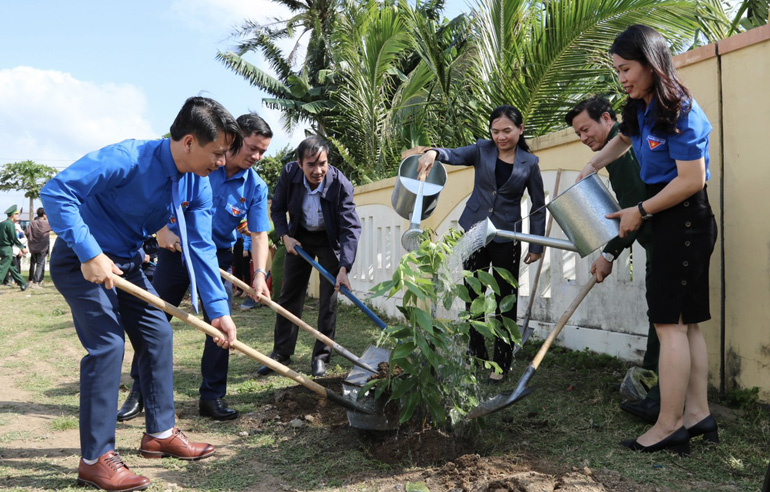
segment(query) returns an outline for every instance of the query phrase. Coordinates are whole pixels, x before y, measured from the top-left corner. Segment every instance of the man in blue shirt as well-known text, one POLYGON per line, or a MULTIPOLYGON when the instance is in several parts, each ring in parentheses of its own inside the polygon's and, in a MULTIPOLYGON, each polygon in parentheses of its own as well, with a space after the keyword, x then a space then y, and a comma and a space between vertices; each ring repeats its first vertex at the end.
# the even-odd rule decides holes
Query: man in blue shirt
MULTIPOLYGON (((277 235, 286 247, 287 254, 284 261, 283 282, 278 303, 297 317, 301 317, 312 266, 299 256, 293 247, 298 244, 312 257, 317 257, 320 264, 336 278, 336 289, 343 285, 350 289, 348 274, 355 259, 361 227, 353 199, 354 189, 343 173, 328 163, 328 145, 321 137, 311 136, 299 144, 296 153, 298 161, 287 164, 280 175, 272 201, 271 214, 277 235)), ((280 362, 288 363, 296 345, 298 327, 282 316, 277 316, 274 331, 274 348, 270 357, 280 362)), ((320 281, 318 330, 333 340, 336 326, 337 292, 329 282, 320 281)), ((317 340, 312 354, 311 369, 312 376, 324 376, 331 354, 331 348, 317 340)), ((270 375, 273 371, 264 365, 258 371, 258 375, 270 375)))
MULTIPOLYGON (((236 230, 242 220, 246 217, 253 242, 252 255, 255 271, 253 286, 257 292, 269 298, 270 294, 266 284, 266 265, 268 254, 268 241, 267 234, 270 228, 267 208, 267 186, 252 167, 266 152, 273 134, 266 122, 255 113, 241 115, 237 120, 244 137, 242 146, 237 153, 227 152, 225 166, 212 172, 209 176, 213 197, 212 210, 212 234, 219 268, 229 271, 233 262, 233 246, 237 238, 236 230)), ((222 399, 226 393, 229 353, 220 349, 210 336, 206 336, 201 365, 202 383, 200 387, 199 414, 217 420, 230 420, 238 417, 238 412, 228 407, 222 399)), ((153 285, 162 299, 176 306, 180 304, 190 284, 187 270, 183 262, 183 255, 175 250, 180 238, 172 231, 178 231, 175 223, 157 233, 160 249, 153 285)), ((118 421, 130 420, 140 413, 144 405, 136 356, 132 363, 133 387, 117 416, 118 421)), ((228 302, 231 296, 231 286, 228 282, 228 302)), ((209 320, 208 313, 204 307, 204 319, 209 320)))
POLYGON ((59 235, 50 258, 50 273, 54 284, 71 307, 76 332, 87 354, 81 361, 80 396, 80 437, 82 458, 79 463, 78 483, 106 490, 143 490, 149 486, 149 479, 131 472, 115 450, 116 412, 125 339, 127 333, 137 354, 141 384, 147 408, 146 432, 140 444, 139 453, 146 458, 174 457, 194 461, 214 455, 213 445, 190 442, 175 425, 173 390, 172 331, 164 312, 114 287, 114 274, 154 294, 155 290, 142 271, 142 242, 172 218, 182 226, 182 247, 188 250, 186 257, 213 325, 224 333, 214 341, 225 350, 236 340, 236 327, 229 315, 227 296, 216 265, 216 250, 211 237, 211 190, 206 176, 224 164, 226 151, 240 149, 242 137, 235 119, 217 101, 195 96, 186 101, 170 129, 171 138, 151 141, 127 140, 88 154, 50 180, 40 194, 52 228, 59 235))

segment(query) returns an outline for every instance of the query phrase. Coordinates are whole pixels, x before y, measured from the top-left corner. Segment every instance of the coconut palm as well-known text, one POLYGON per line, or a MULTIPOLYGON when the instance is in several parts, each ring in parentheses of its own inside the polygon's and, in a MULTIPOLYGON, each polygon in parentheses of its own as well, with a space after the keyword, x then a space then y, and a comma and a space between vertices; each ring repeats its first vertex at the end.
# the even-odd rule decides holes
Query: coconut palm
POLYGON ((522 111, 529 135, 542 135, 563 126, 562 117, 577 101, 589 94, 606 92, 611 83, 608 50, 616 35, 631 24, 644 23, 664 32, 675 48, 689 44, 697 27, 694 2, 683 0, 564 0, 544 2, 528 0, 479 0, 475 17, 478 36, 477 81, 475 91, 484 115, 500 104, 514 104, 522 111))

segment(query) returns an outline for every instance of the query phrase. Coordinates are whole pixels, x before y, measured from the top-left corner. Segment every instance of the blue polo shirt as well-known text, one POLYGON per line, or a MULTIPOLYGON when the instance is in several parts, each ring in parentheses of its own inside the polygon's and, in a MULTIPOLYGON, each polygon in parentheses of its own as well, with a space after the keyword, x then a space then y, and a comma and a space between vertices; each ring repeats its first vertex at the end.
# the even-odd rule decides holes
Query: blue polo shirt
POLYGON ((267 202, 268 190, 265 181, 252 169, 242 170, 227 179, 227 170, 223 167, 209 174, 209 180, 213 194, 213 226, 212 235, 217 248, 231 248, 237 240, 237 227, 245 216, 247 219, 249 232, 267 232, 271 229, 268 217, 267 202))
POLYGON ((143 241, 168 223, 172 215, 172 178, 177 177, 188 233, 188 244, 199 290, 206 309, 212 319, 229 314, 227 295, 221 282, 215 249, 211 236, 211 211, 212 195, 208 179, 190 173, 180 174, 171 154, 169 139, 148 141, 127 140, 88 154, 51 179, 41 190, 41 199, 52 228, 76 254, 81 262, 86 262, 103 252, 118 258, 131 258, 139 254, 143 241))
POLYGON ((709 137, 712 127, 705 114, 695 100, 683 101, 683 110, 688 104, 692 104, 689 111, 679 117, 676 126, 680 133, 666 133, 653 129, 656 101, 654 98, 645 110, 643 101, 637 101, 637 115, 640 130, 639 134, 630 136, 636 156, 641 166, 641 179, 647 184, 669 183, 677 176, 676 160, 689 161, 705 157, 706 180, 710 179, 709 162, 709 137))

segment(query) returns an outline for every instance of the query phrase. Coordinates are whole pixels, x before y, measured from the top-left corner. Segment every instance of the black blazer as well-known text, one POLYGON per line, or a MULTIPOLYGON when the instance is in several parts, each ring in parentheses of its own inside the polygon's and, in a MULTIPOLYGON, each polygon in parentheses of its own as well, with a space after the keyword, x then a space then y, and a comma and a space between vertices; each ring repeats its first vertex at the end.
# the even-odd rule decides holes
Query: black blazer
MULTIPOLYGON (((349 273, 356 257, 357 246, 361 231, 361 225, 353 199, 354 189, 352 185, 342 172, 330 165, 321 192, 321 206, 328 238, 341 267, 345 267, 349 273)), ((295 160, 284 167, 277 183, 271 206, 271 215, 275 230, 279 238, 286 234, 294 238, 302 216, 302 201, 307 191, 303 180, 304 174, 295 160)))
MULTIPOLYGON (((492 140, 479 139, 476 144, 455 149, 439 148, 432 149, 438 151, 438 160, 446 164, 471 166, 475 166, 475 178, 473 190, 459 221, 460 226, 467 231, 478 222, 489 218, 497 229, 521 232, 521 200, 526 188, 532 203, 532 212, 529 217, 531 234, 543 236, 545 232, 545 222, 546 214, 543 182, 536 156, 518 147, 511 176, 498 190, 495 175, 495 170, 498 153, 497 148, 492 140)), ((544 246, 532 243, 528 246, 531 253, 542 253, 544 246)))

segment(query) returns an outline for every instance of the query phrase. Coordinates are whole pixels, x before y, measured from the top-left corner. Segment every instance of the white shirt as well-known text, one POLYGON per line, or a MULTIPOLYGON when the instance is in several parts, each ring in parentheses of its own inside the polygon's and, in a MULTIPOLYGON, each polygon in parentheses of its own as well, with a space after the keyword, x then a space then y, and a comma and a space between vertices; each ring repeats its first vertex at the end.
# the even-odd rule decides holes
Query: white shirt
POLYGON ((307 192, 304 196, 302 206, 303 215, 301 223, 304 228, 309 231, 321 231, 325 229, 325 224, 321 207, 321 197, 320 193, 323 188, 325 182, 325 178, 314 190, 310 188, 306 178, 303 175, 303 182, 307 192))

